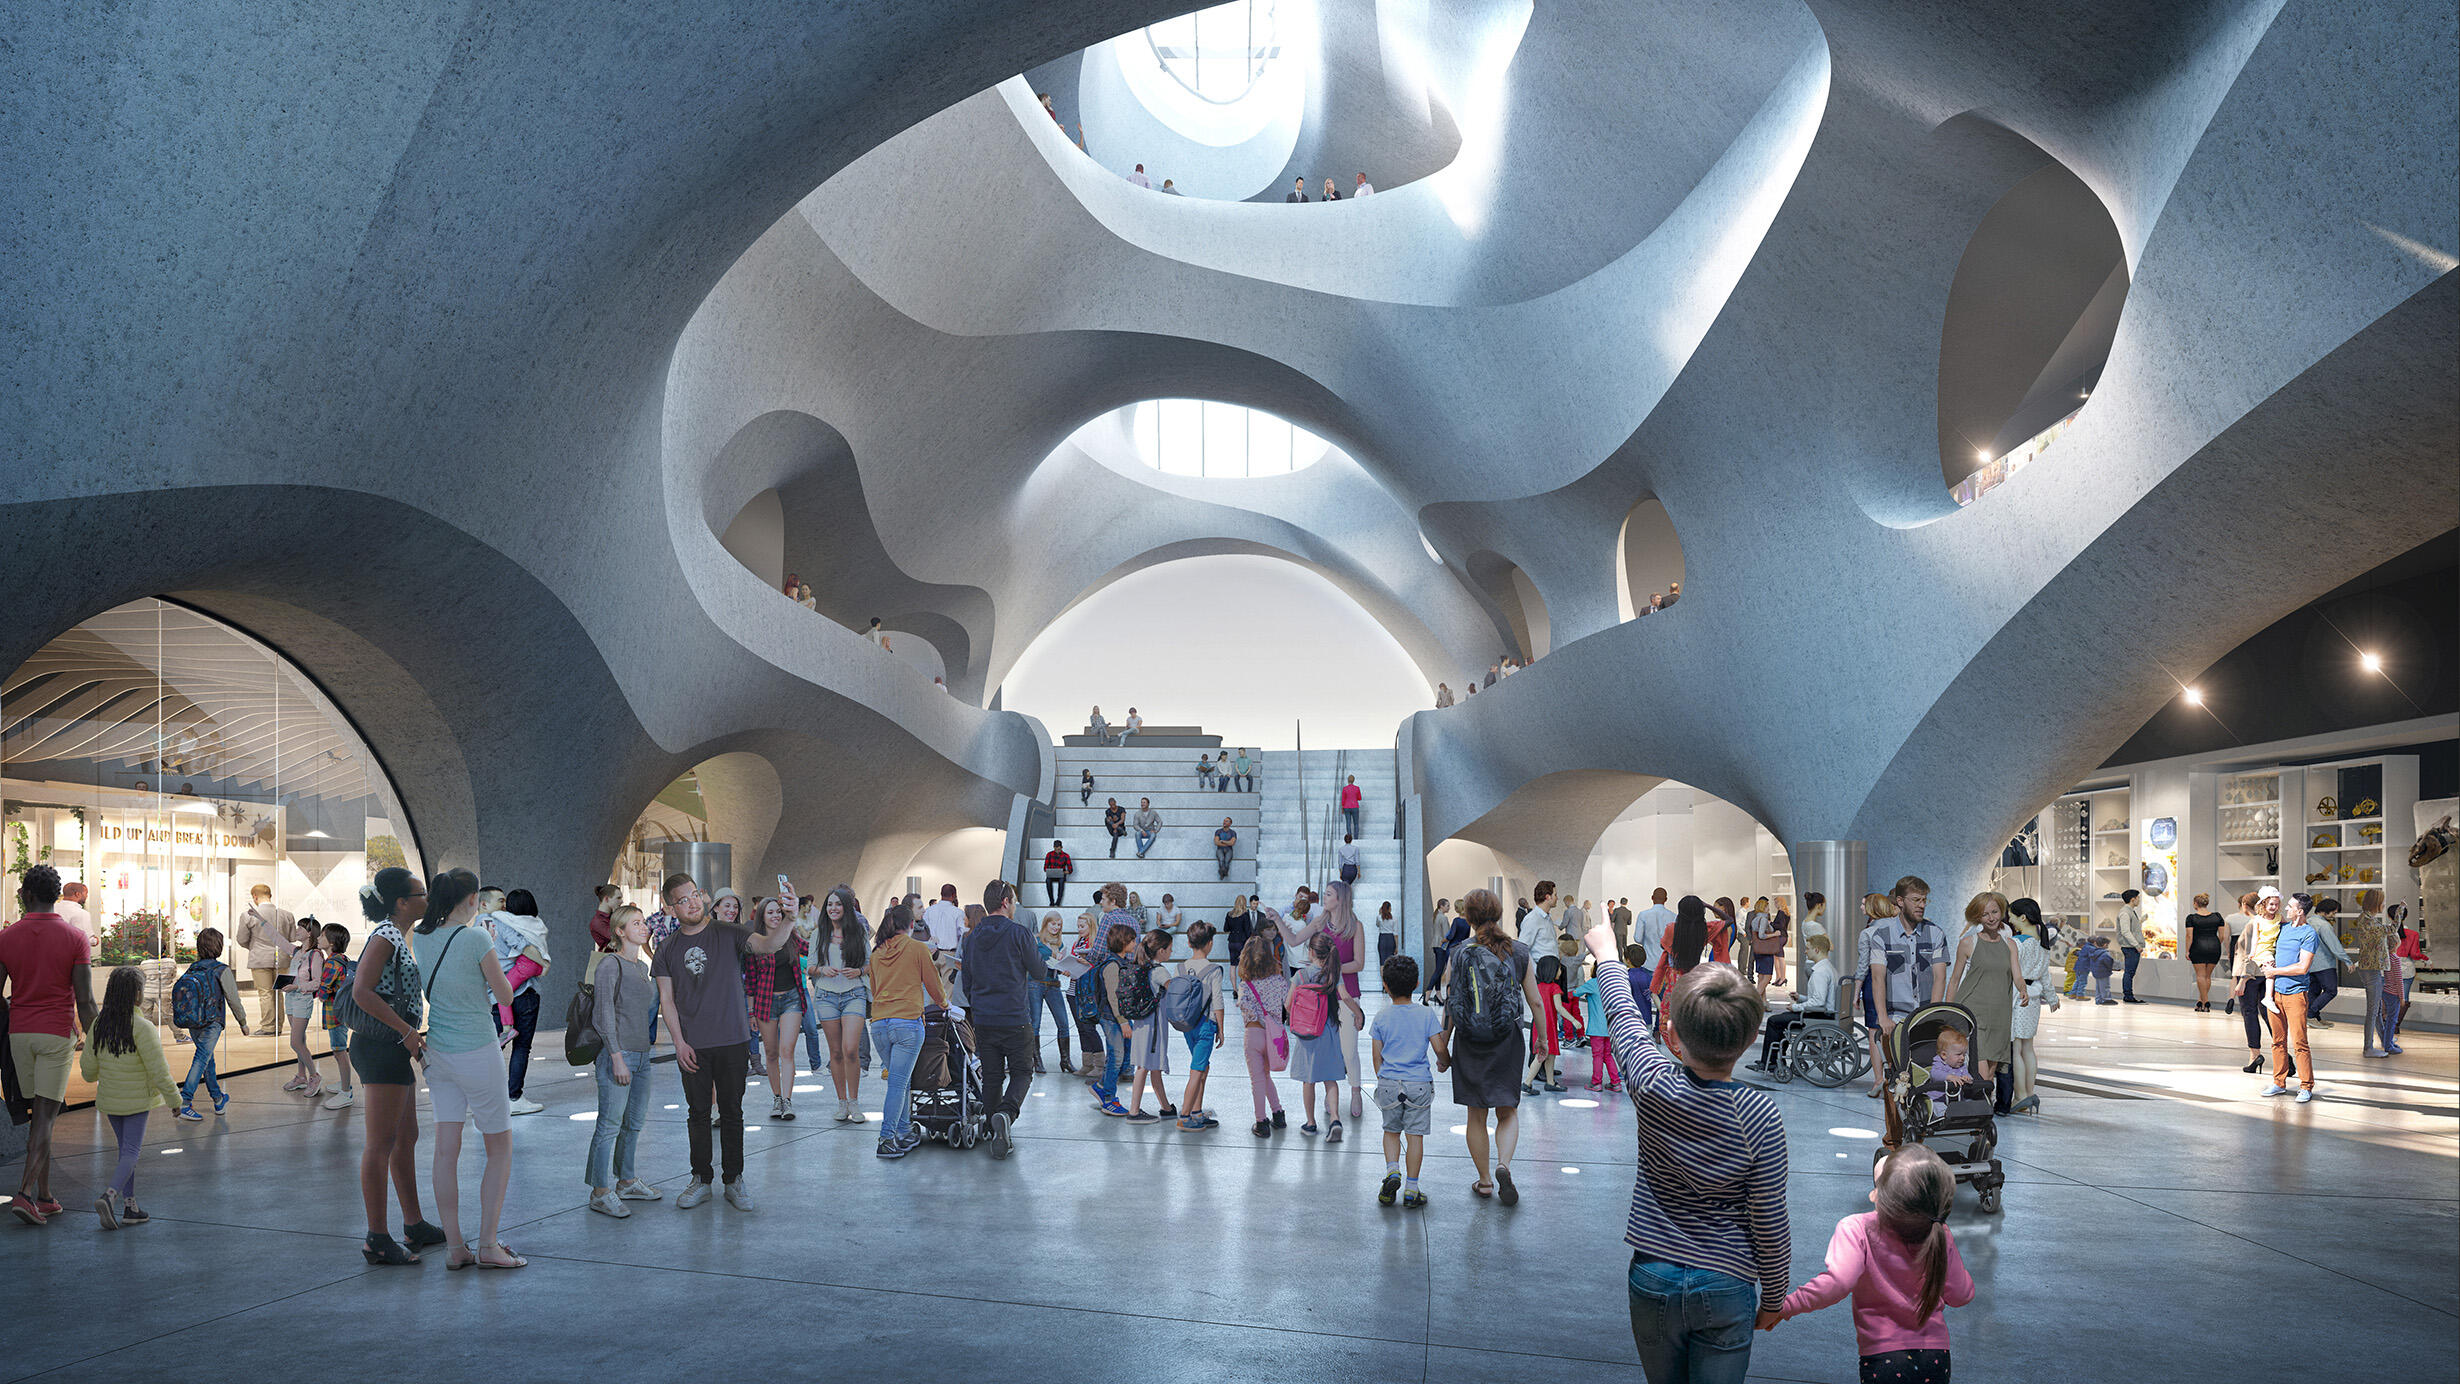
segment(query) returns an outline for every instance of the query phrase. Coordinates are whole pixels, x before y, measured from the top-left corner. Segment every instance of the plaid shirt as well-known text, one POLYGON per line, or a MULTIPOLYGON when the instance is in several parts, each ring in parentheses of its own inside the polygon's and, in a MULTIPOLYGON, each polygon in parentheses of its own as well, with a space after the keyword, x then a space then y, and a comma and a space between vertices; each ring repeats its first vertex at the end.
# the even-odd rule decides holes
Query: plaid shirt
POLYGON ((1901 919, 1889 919, 1867 925, 1860 935, 1860 967, 1866 975, 1873 964, 1883 964, 1887 979, 1885 1003, 1891 1012, 1909 1012, 1928 1000, 1932 968, 1949 964, 1951 953, 1948 937, 1941 925, 1926 920, 1909 932, 1901 919))

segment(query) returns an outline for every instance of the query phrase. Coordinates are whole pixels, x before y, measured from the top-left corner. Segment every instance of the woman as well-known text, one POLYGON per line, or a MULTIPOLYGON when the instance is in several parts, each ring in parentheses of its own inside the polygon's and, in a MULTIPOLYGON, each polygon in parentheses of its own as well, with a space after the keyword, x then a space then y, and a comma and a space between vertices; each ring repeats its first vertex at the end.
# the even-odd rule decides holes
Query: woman
POLYGON ((292 984, 282 991, 284 1013, 288 1022, 290 1043, 296 1069, 293 1078, 284 1084, 282 1090, 297 1092, 312 1099, 323 1095, 322 1078, 306 1037, 314 1014, 318 980, 322 977, 324 958, 321 928, 311 920, 302 930, 299 946, 290 957, 292 984))
POLYGON ((156 1106, 177 1106, 179 1091, 170 1076, 156 1026, 139 1012, 144 992, 144 972, 135 965, 116 966, 107 979, 104 998, 80 1054, 79 1066, 85 1080, 94 1085, 94 1107, 109 1120, 119 1156, 107 1188, 94 1204, 102 1231, 146 1223, 151 1217, 134 1203, 134 1183, 148 1115, 156 1106))
POLYGON ((2013 1061, 2013 1009, 2030 1003, 2029 996, 2019 997, 2016 979, 2021 970, 2016 943, 2007 930, 2008 901, 1997 892, 1987 891, 1971 897, 1964 911, 1966 923, 1979 927, 1960 941, 1951 973, 1953 999, 1973 1014, 1976 1026, 1971 1046, 1975 1076, 1986 1085, 1995 1081, 1997 1069, 2013 1061))
POLYGON ((1080 792, 1080 805, 1087 805, 1095 789, 1095 781, 1091 768, 1086 768, 1081 773, 1079 786, 1080 792))
POLYGON ((1446 683, 1439 683, 1435 704, 1436 709, 1449 708, 1455 704, 1455 699, 1453 694, 1446 683))
POLYGON ((1053 1019, 1062 1073, 1074 1073, 1069 1036, 1069 1017, 1056 967, 1065 947, 1061 915, 1054 910, 1043 914, 1035 940, 1036 950, 1043 964, 1045 979, 1028 981, 1027 1007, 1031 1015, 1034 1041, 1034 1071, 1038 1076, 1046 1071, 1041 1052, 1043 1016, 1046 1009, 1053 1019))
POLYGON ((2016 934, 2018 983, 2029 1002, 2014 1010, 2011 1029, 2014 1049, 2013 1096, 2008 1113, 2038 1111, 2040 1103, 2036 1090, 2038 1061, 2035 1043, 2044 1006, 2056 1007, 2058 1001, 2047 983, 2048 957, 2043 919, 2038 903, 2029 897, 2016 899, 2008 907, 2010 924, 2016 934))
POLYGON ((1451 920, 1450 901, 1448 897, 1438 899, 1432 914, 1432 924, 1429 935, 1433 943, 1431 950, 1431 966, 1424 991, 1424 999, 1430 1003, 1440 1003, 1443 997, 1441 985, 1449 955, 1451 920))
POLYGON ((2398 959, 2393 954, 2400 941, 2396 928, 2383 914, 2384 891, 2371 889, 2360 892, 2357 915, 2346 927, 2352 943, 2356 974, 2365 991, 2367 1004, 2362 1035, 2362 1057, 2390 1057, 2403 1051, 2393 1040, 2393 1023, 2396 1016, 2398 959))
POLYGON ((795 1046, 800 1029, 803 1003, 802 974, 808 954, 800 935, 794 933, 791 901, 780 896, 754 899, 751 914, 755 930, 765 937, 785 933, 790 939, 770 953, 742 957, 743 981, 750 1018, 767 1053, 766 1074, 772 1090, 772 1119, 790 1123, 797 1118, 792 1102, 796 1057, 795 1046))
POLYGON ((1775 974, 1778 959, 1785 950, 1790 923, 1780 910, 1772 913, 1769 897, 1763 896, 1756 899, 1747 918, 1745 932, 1750 946, 1752 971, 1756 987, 1764 1002, 1768 987, 1775 974))
POLYGON ((1461 899, 1462 916, 1471 927, 1469 938, 1452 951, 1446 985, 1454 1000, 1445 1008, 1444 1027, 1452 1059, 1452 1099, 1467 1110, 1466 1142, 1478 1175, 1471 1189, 1479 1197, 1497 1197, 1504 1206, 1515 1205, 1519 1197, 1509 1169, 1517 1143, 1517 1108, 1521 1099, 1520 1077, 1525 1060, 1527 1028, 1497 1007, 1491 1011, 1503 1020, 1495 1042, 1473 1042, 1462 1022, 1472 1015, 1472 1006, 1496 984, 1518 983, 1525 1016, 1541 1012, 1527 949, 1503 929, 1501 901, 1491 890, 1479 889, 1461 899), (1490 1172, 1487 1115, 1494 1112, 1493 1159, 1490 1172))
MULTIPOLYGON (((2254 908, 2257 897, 2252 891, 2239 896, 2236 910, 2226 918, 2227 960, 2231 967, 2230 984, 2224 1003, 2224 1013, 2236 1013, 2241 1009, 2240 992, 2249 973, 2245 960, 2248 949, 2246 934, 2255 926, 2254 908)), ((2256 1046, 2261 1024, 2259 1019, 2249 1030, 2249 1046, 2256 1046)))
POLYGON ((812 587, 807 583, 801 583, 798 588, 796 599, 798 604, 808 610, 816 611, 817 605, 816 596, 812 587))
POLYGON ((1340 985, 1348 1005, 1338 1010, 1344 1020, 1335 1036, 1346 1059, 1346 1070, 1351 1084, 1350 1119, 1362 1118, 1365 1075, 1358 1053, 1358 1038, 1364 1023, 1359 1003, 1361 990, 1359 976, 1366 950, 1364 927, 1351 910, 1351 885, 1337 881, 1328 882, 1312 920, 1298 928, 1276 921, 1291 949, 1307 949, 1313 936, 1331 936, 1337 954, 1340 985))
MULTIPOLYGON (((1872 1084, 1865 1094, 1874 1099, 1885 1098, 1886 1068, 1880 1033, 1877 1001, 1873 996, 1868 964, 1857 958, 1848 959, 1859 974, 1857 985, 1860 994, 1870 1055, 1872 1084)), ((1898 910, 1893 900, 1885 893, 1869 893, 1864 896, 1865 930, 1878 927, 1898 916, 1898 910)))
POLYGON ((365 1096, 360 1184, 368 1229, 361 1251, 370 1265, 418 1264, 418 1248, 447 1243, 446 1231, 423 1218, 415 1181, 417 1130, 413 1060, 423 1055, 427 1039, 418 1027, 425 1011, 421 972, 401 928, 416 922, 429 898, 428 889, 405 867, 385 867, 360 891, 362 914, 373 926, 353 978, 351 996, 358 1009, 390 1031, 358 1036, 349 1046, 349 1059, 365 1096), (384 1203, 388 1177, 405 1222, 401 1241, 388 1234, 384 1203))
POLYGON ((1245 1053, 1255 1117, 1252 1133, 1260 1139, 1287 1125, 1272 1072, 1285 1069, 1289 1058, 1289 1038, 1282 1022, 1290 986, 1276 945, 1266 936, 1256 935, 1238 950, 1236 1001, 1243 1019, 1245 1053))
POLYGON ((2251 1075, 2263 1071, 2269 1048, 2262 1002, 2270 990, 2261 967, 2271 959, 2273 942, 2277 939, 2277 891, 2267 898, 2262 890, 2241 895, 2241 925, 2238 930, 2232 974, 2238 984, 2234 1001, 2243 1024, 2250 1059, 2240 1070, 2251 1075))
POLYGON ((946 1007, 947 995, 928 947, 910 936, 915 916, 905 903, 889 908, 878 928, 865 971, 871 997, 871 1036, 881 1058, 886 1086, 882 1115, 883 1128, 875 1154, 882 1159, 900 1159, 919 1145, 920 1136, 912 1126, 908 1107, 912 1071, 922 1046, 924 1003, 946 1007))
POLYGON ((1337 190, 1333 179, 1327 177, 1324 181, 1321 201, 1326 202, 1341 200, 1341 195, 1337 190))
POLYGON ((598 1099, 597 1117, 584 1166, 592 1210, 620 1219, 630 1217, 627 1200, 659 1201, 661 1193, 636 1177, 636 1149, 650 1109, 655 989, 645 954, 649 931, 641 909, 625 904, 609 915, 611 946, 593 962, 592 1025, 604 1044, 594 1066, 598 1099))
POLYGON ((1709 959, 1717 964, 1732 964, 1731 954, 1736 938, 1737 928, 1736 905, 1732 897, 1719 896, 1711 907, 1707 918, 1709 959))
POLYGON ((433 1185, 450 1250, 447 1268, 518 1269, 527 1263, 497 1239, 510 1174, 511 1118, 506 1069, 491 1007, 513 1000, 488 934, 469 926, 478 911, 479 879, 469 871, 456 869, 440 873, 430 881, 426 908, 411 937, 411 947, 424 980, 428 1038, 423 1064, 434 1117, 433 1185), (465 1124, 477 1125, 486 1155, 480 1189, 480 1236, 475 1250, 462 1236, 457 1168, 465 1124))
MULTIPOLYGON (((1343 1141, 1344 1127, 1339 1115, 1339 1083, 1344 1075, 1348 1044, 1343 1042, 1341 1016, 1356 1014, 1356 1001, 1342 993, 1339 947, 1331 932, 1314 931, 1306 945, 1307 961, 1290 985, 1293 998, 1302 990, 1312 990, 1324 996, 1328 1021, 1313 1037, 1291 1031, 1290 1073, 1299 1084, 1305 1118, 1300 1131, 1311 1136, 1317 1133, 1316 1112, 1317 1086, 1324 1087, 1327 1124, 1325 1134, 1327 1145, 1343 1141)), ((1358 1079, 1354 1062, 1345 1069, 1353 1083, 1358 1079)))
POLYGON ((1224 919, 1223 929, 1230 955, 1234 958, 1243 956, 1248 941, 1253 935, 1255 920, 1248 896, 1241 894, 1235 897, 1224 919))
POLYGON ((2408 1011, 2408 1000, 2419 968, 2430 959, 2420 932, 2407 924, 2407 905, 2394 902, 2387 908, 2387 916, 2401 939, 2395 954, 2403 965, 2398 990, 2399 1005, 2393 1021, 2393 1034, 2397 1038, 2408 1011))
POLYGON ((862 1071, 858 1052, 869 1013, 869 994, 865 978, 867 944, 851 888, 841 885, 829 893, 821 904, 811 957, 809 1002, 828 1046, 827 1066, 838 1103, 836 1121, 849 1124, 866 1122, 858 1100, 862 1071))
POLYGON ((1398 951, 1399 939, 1393 905, 1389 900, 1380 904, 1375 930, 1377 961, 1380 968, 1383 963, 1394 958, 1398 951))
POLYGON ((1825 916, 1826 900, 1824 894, 1814 891, 1803 894, 1802 903, 1805 910, 1801 925, 1802 935, 1805 941, 1814 936, 1829 936, 1825 916))
MULTIPOLYGON (((1088 908, 1078 915, 1076 937, 1058 962, 1058 968, 1067 979, 1071 996, 1075 991, 1075 982, 1102 962, 1109 954, 1101 933, 1100 908, 1088 908)), ((1070 1013, 1076 1025, 1079 1050, 1087 1054, 1087 1060, 1077 1071, 1090 1087, 1098 1090, 1102 1082, 1102 1066, 1095 1060, 1098 1055, 1107 1056, 1099 1013, 1087 1018, 1071 1004, 1070 1013)))
POLYGON ((2198 893, 2193 899, 2195 910, 2182 921, 2189 938, 2185 959, 2191 964, 2198 995, 2193 1012, 2210 1012, 2209 996, 2213 971, 2228 950, 2228 923, 2219 915, 2210 911, 2210 894, 2198 893))
POLYGON ((1139 894, 1131 890, 1127 896, 1125 910, 1135 918, 1140 932, 1151 929, 1151 920, 1149 910, 1142 902, 1139 894))

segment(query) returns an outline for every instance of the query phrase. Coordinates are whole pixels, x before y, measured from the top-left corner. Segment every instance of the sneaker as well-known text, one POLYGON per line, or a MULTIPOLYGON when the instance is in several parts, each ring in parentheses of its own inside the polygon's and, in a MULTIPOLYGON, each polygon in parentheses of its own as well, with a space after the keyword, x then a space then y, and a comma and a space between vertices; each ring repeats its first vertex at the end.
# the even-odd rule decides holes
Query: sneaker
POLYGON ((96 1200, 95 1207, 99 1220, 101 1230, 110 1231, 118 1229, 120 1196, 116 1191, 106 1189, 103 1195, 96 1200))
POLYGON ((785 1101, 783 1095, 773 1095, 771 1112, 769 1118, 773 1120, 783 1120, 785 1101))
POLYGON ((1220 1127, 1221 1121, 1211 1113, 1206 1113, 1199 1118, 1198 1129, 1211 1129, 1220 1127))
POLYGON ((848 1123, 855 1124, 867 1123, 869 1116, 858 1104, 849 1103, 849 1110, 848 1123))
POLYGON ((1176 1107, 1168 1103, 1163 1103, 1157 1111, 1158 1116, 1165 1119, 1176 1119, 1180 1113, 1176 1107))
POLYGON ((695 1179, 690 1185, 677 1199, 675 1203, 678 1209, 692 1209, 708 1201, 712 1194, 711 1183, 695 1179))
POLYGON ((2313 1091, 2301 1089, 2297 1094, 2295 1098, 2297 1104, 2306 1104, 2312 1102, 2314 1095, 2313 1091))
POLYGON ((322 1102, 322 1109, 336 1111, 350 1108, 355 1104, 356 1088, 344 1088, 322 1102))
POLYGON ((622 1200, 657 1201, 662 1199, 663 1193, 656 1188, 638 1179, 620 1179, 616 1185, 615 1192, 618 1198, 622 1200))
POLYGON ((588 1203, 590 1210, 618 1219, 629 1218, 631 1213, 614 1190, 593 1190, 588 1203))
POLYGON ((1104 1099, 1096 1102, 1095 1108, 1106 1116, 1115 1117, 1128 1117, 1129 1113, 1126 1108, 1114 1099, 1104 1099))
POLYGON ((1199 1132, 1208 1127, 1206 1120, 1200 1116, 1183 1116, 1174 1122, 1176 1128, 1185 1132, 1199 1132))
POLYGON ((749 1212, 755 1210, 755 1202, 753 1196, 745 1185, 738 1181, 725 1183, 724 1194, 726 1202, 740 1212, 749 1212))
POLYGON ((39 1226, 46 1224, 46 1218, 34 1202, 20 1195, 9 1199, 8 1210, 26 1225, 39 1226))
POLYGON ((755 1056, 750 1059, 748 1075, 764 1078, 767 1074, 764 1057, 755 1056))
POLYGON ((1257 1120, 1253 1126, 1251 1131, 1254 1136, 1260 1138, 1267 1138, 1272 1131, 1273 1126, 1269 1120, 1257 1120))
POLYGON ((2361 1058, 2387 1058, 2392 1055, 2387 1051, 2381 1051, 2367 1050, 2361 1052, 2361 1058))
POLYGON ((1401 1203, 1404 1209, 1414 1210, 1424 1208, 1427 1204, 1427 1197, 1421 1189, 1411 1188, 1404 1192, 1401 1203))
POLYGON ((2276 1097, 2289 1094, 2289 1088, 2278 1084, 2273 1084, 2265 1088, 2260 1094, 2265 1097, 2276 1097))
POLYGON ((214 1113, 220 1114, 225 1111, 230 1100, 230 1096, 226 1093, 213 1098, 214 1113))
POLYGON ((1013 1150, 1010 1117, 1004 1112, 996 1112, 989 1119, 989 1142, 991 1155, 996 1160, 1005 1160, 1013 1150))
POLYGON ((777 1118, 787 1122, 792 1122, 796 1120, 797 1116, 791 1095, 783 1097, 781 1110, 777 1118))
POLYGON ((195 1122, 202 1122, 205 1117, 191 1106, 183 1103, 175 1113, 177 1119, 195 1122))
POLYGON ((512 1100, 510 1104, 510 1113, 517 1116, 538 1113, 545 1108, 542 1103, 523 1097, 512 1100))
POLYGON ((1388 1173, 1382 1180, 1376 1200, 1380 1205, 1388 1207, 1395 1204, 1401 1185, 1401 1179, 1398 1173, 1388 1173))
POLYGON ((2405 1050, 2397 1044, 2391 1044, 2386 1046, 2385 1052, 2389 1055, 2401 1055, 2405 1050))
POLYGON ((878 1143, 875 1150, 875 1157, 888 1160, 903 1158, 910 1150, 908 1146, 891 1137, 883 1137, 878 1143))
POLYGON ((2330 1029, 2336 1027, 2333 1023, 2317 1018, 2309 1018, 2308 1023, 2309 1028, 2330 1029))
POLYGON ((1162 1118, 1159 1114, 1137 1110, 1128 1112, 1125 1117, 1129 1124, 1144 1125, 1158 1123, 1162 1118))
POLYGON ((291 1080, 285 1083, 281 1089, 287 1092, 296 1092, 302 1090, 307 1084, 305 1078, 301 1076, 294 1076, 291 1080))
POLYGON ((1276 1108, 1271 1113, 1270 1120, 1272 1127, 1278 1130, 1286 1127, 1285 1113, 1282 1109, 1276 1108))
POLYGON ((150 1223, 150 1214, 134 1204, 127 1204, 120 1209, 119 1220, 123 1229, 150 1223))
MULTIPOLYGON (((1564 1084, 1554 1081, 1550 1081, 1545 1084, 1544 1090, 1551 1093, 1563 1093, 1568 1089, 1564 1084)), ((1354 1117, 1357 1112, 1353 1111, 1354 1117)))
POLYGON ((1341 1121, 1335 1120, 1330 1122, 1325 1137, 1326 1144, 1342 1143, 1344 1131, 1341 1121))
POLYGON ((852 1123, 852 1110, 851 1103, 842 1099, 837 1102, 837 1107, 834 1119, 840 1123, 852 1123))
POLYGON ((2100 999, 2094 1002, 2102 1006, 2113 1006, 2118 1005, 2121 1001, 2110 999, 2100 999))
POLYGON ((2122 997, 2122 1002, 2126 1004, 2141 1004, 2145 1002, 2136 997, 2131 995, 2122 997))

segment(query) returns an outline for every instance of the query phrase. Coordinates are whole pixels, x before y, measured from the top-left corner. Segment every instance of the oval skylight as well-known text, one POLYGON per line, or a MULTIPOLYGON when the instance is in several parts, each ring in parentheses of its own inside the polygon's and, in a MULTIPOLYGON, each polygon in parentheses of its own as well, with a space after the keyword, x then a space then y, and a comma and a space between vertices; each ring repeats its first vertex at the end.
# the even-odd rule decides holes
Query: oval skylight
POLYGON ((1293 116, 1304 100, 1304 62, 1287 60, 1294 41, 1303 48, 1309 8, 1305 0, 1235 0, 1157 23, 1112 45, 1123 77, 1140 104, 1175 133, 1203 145, 1226 147, 1252 138, 1277 119, 1293 116))
POLYGON ((1167 474, 1209 478, 1250 478, 1286 475, 1317 463, 1330 449, 1329 441, 1272 414, 1221 402, 1187 399, 1148 400, 1132 407, 1129 425, 1139 458, 1147 465, 1167 474))

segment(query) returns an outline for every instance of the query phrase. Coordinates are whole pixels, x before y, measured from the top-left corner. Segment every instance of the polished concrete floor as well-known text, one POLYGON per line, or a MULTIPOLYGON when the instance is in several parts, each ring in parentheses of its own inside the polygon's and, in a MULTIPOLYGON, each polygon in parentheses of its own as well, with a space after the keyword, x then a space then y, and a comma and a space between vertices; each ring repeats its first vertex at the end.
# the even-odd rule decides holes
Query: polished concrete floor
MULTIPOLYGON (((1057 1068, 1037 1086, 1012 1162, 930 1145, 899 1164, 873 1158, 875 1125, 841 1128, 812 1079, 795 1125, 754 1118, 747 1177, 760 1208, 675 1210, 685 1142, 673 1067, 663 1064, 643 1170, 670 1193, 623 1223, 587 1212, 581 1178, 593 1084, 549 1057, 531 1087, 549 1109, 519 1120, 506 1238, 532 1262, 516 1274, 365 1268, 356 1251, 358 1112, 327 1113, 279 1090, 280 1070, 239 1079, 227 1117, 186 1127, 156 1114, 138 1187, 152 1225, 102 1234, 88 1205, 109 1170, 105 1126, 88 1111, 66 1118, 54 1192, 75 1210, 41 1230, 0 1222, 0 1379, 260 1381, 389 1368, 442 1378, 669 1379, 718 1367, 783 1378, 1141 1380, 1636 1380, 1619 1241, 1635 1155, 1629 1107, 1574 1092, 1531 1101, 1516 1169, 1525 1197, 1515 1210, 1473 1200, 1455 1111, 1439 1108, 1423 1213, 1378 1208, 1374 1110, 1333 1148, 1292 1129, 1269 1142, 1252 1138, 1244 1071, 1218 1070, 1210 1102, 1225 1125, 1202 1136, 1100 1118, 1057 1068)), ((2450 1035, 2414 1034, 2402 1059, 2360 1063, 2353 1023, 2319 1036, 2326 1097, 2307 1108, 2256 1097, 2234 1019, 2167 1006, 2080 1009, 2072 1003, 2044 1027, 2045 1111, 2004 1123, 2005 1213, 1983 1218, 1963 1196, 1952 1225, 1981 1292, 1950 1317, 1958 1379, 2450 1380, 2460 1346, 2460 1056, 2450 1035)), ((1877 1107, 1856 1092, 1784 1088, 1797 1279, 1816 1271, 1834 1220, 1864 1207, 1877 1107)), ((1855 1380, 1850 1313, 1842 1306, 1757 1337, 1754 1379, 1855 1380)), ((462 1175, 473 1199, 479 1159, 471 1150, 462 1175)))

